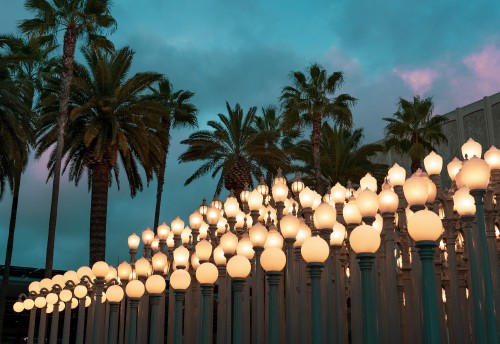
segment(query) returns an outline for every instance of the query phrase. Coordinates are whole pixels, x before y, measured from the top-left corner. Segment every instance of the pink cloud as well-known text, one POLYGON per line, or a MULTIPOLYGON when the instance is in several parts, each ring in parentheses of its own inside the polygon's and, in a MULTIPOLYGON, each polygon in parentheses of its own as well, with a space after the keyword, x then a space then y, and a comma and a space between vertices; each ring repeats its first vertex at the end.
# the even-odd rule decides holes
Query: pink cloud
POLYGON ((410 70, 398 69, 397 68, 392 71, 396 74, 408 85, 415 94, 420 95, 424 94, 432 88, 433 82, 436 78, 438 76, 437 72, 430 68, 423 68, 410 70))
POLYGON ((492 45, 487 45, 481 50, 466 57, 462 60, 463 64, 467 67, 471 74, 470 78, 468 88, 483 96, 489 95, 500 90, 500 49, 492 45))

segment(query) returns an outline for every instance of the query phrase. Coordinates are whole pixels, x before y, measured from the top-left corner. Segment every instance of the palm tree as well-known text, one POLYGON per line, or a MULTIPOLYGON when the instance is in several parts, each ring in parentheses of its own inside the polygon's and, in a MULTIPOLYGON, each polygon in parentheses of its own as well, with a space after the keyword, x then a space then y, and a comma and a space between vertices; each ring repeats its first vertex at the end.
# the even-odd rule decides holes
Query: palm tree
MULTIPOLYGON (((90 263, 105 259, 106 229, 108 190, 114 177, 119 187, 120 165, 125 170, 132 196, 144 188, 139 170, 142 165, 148 182, 152 179, 153 169, 162 159, 167 139, 165 132, 160 124, 160 118, 164 113, 164 108, 145 93, 162 77, 156 73, 138 73, 128 78, 134 52, 128 48, 124 48, 112 53, 96 49, 83 50, 87 67, 77 65, 70 100, 70 113, 65 139, 66 144, 63 152, 66 159, 63 172, 69 167, 69 178, 77 185, 86 170, 91 194, 90 235, 90 263)), ((37 156, 50 149, 57 139, 58 127, 57 120, 57 97, 47 97, 41 125, 37 156)), ((56 151, 52 150, 49 161, 50 175, 55 172, 56 151)))
POLYGON ((164 106, 164 112, 160 120, 168 138, 167 144, 165 148, 165 154, 155 172, 158 182, 157 187, 154 226, 155 230, 158 227, 163 189, 167 157, 169 152, 170 140, 170 130, 182 127, 197 127, 197 107, 190 102, 195 93, 185 90, 174 91, 173 86, 165 76, 153 90, 153 97, 164 106))
MULTIPOLYGON (((370 158, 376 154, 383 151, 383 146, 378 144, 362 144, 363 134, 363 129, 359 128, 351 130, 343 128, 334 127, 324 124, 321 133, 321 146, 320 155, 322 178, 324 184, 333 185, 338 182, 345 185, 349 179, 357 181, 363 177, 368 172, 372 174, 380 181, 382 181, 387 171, 387 165, 371 163, 370 158)), ((315 177, 314 160, 310 153, 310 140, 301 140, 291 151, 293 159, 304 163, 294 168, 305 175, 304 181, 308 184, 313 184, 315 177)))
POLYGON ((409 156, 411 160, 411 170, 413 174, 419 168, 426 153, 435 149, 435 145, 442 143, 446 143, 447 139, 442 130, 442 125, 447 122, 447 117, 440 115, 433 115, 433 102, 431 97, 421 99, 420 96, 414 96, 412 100, 408 100, 400 98, 398 104, 398 109, 392 118, 383 118, 384 121, 388 122, 385 128, 385 133, 387 138, 385 144, 387 149, 393 149, 398 152, 409 156))
POLYGON ((344 78, 343 73, 339 71, 333 73, 329 75, 323 67, 315 63, 310 66, 307 71, 307 75, 297 70, 291 74, 291 81, 292 85, 284 87, 280 98, 284 113, 284 124, 285 128, 301 128, 304 126, 311 126, 311 145, 314 162, 315 188, 319 193, 323 193, 322 177, 320 156, 321 134, 321 128, 323 123, 328 120, 332 120, 337 125, 348 128, 352 128, 352 114, 350 109, 355 103, 356 99, 348 94, 341 94, 336 97, 333 96, 343 84, 344 78))
POLYGON ((286 157, 275 143, 278 138, 276 134, 266 131, 258 131, 253 125, 256 115, 256 107, 251 107, 246 114, 238 103, 233 109, 226 101, 228 115, 218 114, 219 121, 212 120, 207 123, 211 130, 202 130, 191 134, 189 138, 180 142, 189 146, 185 152, 179 157, 179 162, 203 161, 202 165, 186 180, 185 185, 211 172, 212 179, 220 174, 215 193, 219 194, 223 186, 228 190, 232 190, 238 198, 245 185, 252 185, 252 177, 258 178, 261 174, 261 167, 270 170, 288 166, 288 161, 286 157))
POLYGON ((61 168, 61 164, 63 156, 65 131, 68 119, 68 109, 74 66, 75 50, 78 39, 83 37, 87 39, 89 44, 110 48, 111 44, 103 34, 108 30, 113 30, 116 26, 116 22, 110 14, 110 0, 73 0, 69 1, 51 0, 26 0, 25 7, 28 11, 34 13, 34 18, 21 21, 19 27, 22 32, 30 36, 43 37, 48 37, 55 41, 60 32, 64 32, 63 44, 62 67, 60 74, 60 85, 59 108, 57 120, 58 131, 57 135, 53 185, 48 235, 45 270, 45 276, 50 277, 52 272, 57 214, 61 168))

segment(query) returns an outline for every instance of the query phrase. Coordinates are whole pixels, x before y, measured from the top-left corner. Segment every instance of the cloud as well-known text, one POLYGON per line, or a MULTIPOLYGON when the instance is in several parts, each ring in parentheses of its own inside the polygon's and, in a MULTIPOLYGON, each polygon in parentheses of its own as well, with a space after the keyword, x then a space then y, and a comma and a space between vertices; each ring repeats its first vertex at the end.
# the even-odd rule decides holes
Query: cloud
POLYGON ((411 70, 405 70, 396 68, 392 71, 401 78, 411 89, 415 94, 422 95, 427 92, 432 88, 432 84, 438 74, 435 70, 428 68, 415 69, 411 70))
POLYGON ((478 93, 484 95, 488 95, 494 92, 500 91, 500 48, 499 48, 491 44, 489 44, 480 50, 465 57, 462 61, 468 69, 471 74, 468 77, 472 83, 467 85, 467 89, 473 89, 478 93))

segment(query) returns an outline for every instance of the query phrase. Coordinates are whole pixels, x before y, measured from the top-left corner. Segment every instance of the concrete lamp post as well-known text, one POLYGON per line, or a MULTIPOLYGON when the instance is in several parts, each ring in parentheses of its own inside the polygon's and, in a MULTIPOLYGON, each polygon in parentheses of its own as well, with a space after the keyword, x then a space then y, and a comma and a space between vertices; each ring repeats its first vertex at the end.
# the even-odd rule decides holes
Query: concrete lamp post
POLYGON ((236 255, 228 260, 226 268, 227 268, 227 272, 230 276, 232 280, 233 300, 233 318, 232 341, 233 344, 243 343, 242 318, 243 318, 242 309, 242 293, 244 289, 245 281, 251 270, 251 265, 249 260, 245 257, 241 255, 236 255))
POLYGON ((146 289, 149 294, 150 308, 150 313, 149 344, 156 344, 160 342, 158 336, 158 332, 161 325, 159 321, 159 302, 162 295, 165 290, 166 286, 166 281, 162 275, 151 275, 146 281, 146 289))
POLYGON ((196 271, 196 280, 200 283, 202 296, 201 317, 201 325, 199 343, 203 344, 207 344, 211 343, 212 335, 211 331, 212 327, 210 323, 210 316, 213 294, 214 283, 218 280, 218 269, 213 263, 205 262, 200 265, 196 271))
POLYGON ((139 280, 131 280, 127 285, 125 290, 126 294, 129 299, 129 317, 128 340, 128 344, 135 344, 137 339, 136 331, 137 323, 137 317, 138 307, 139 301, 144 294, 145 290, 144 284, 139 280))
POLYGON ((191 282, 191 276, 186 270, 182 269, 178 269, 171 274, 170 280, 170 284, 174 291, 175 297, 175 319, 174 340, 174 344, 182 344, 183 310, 185 296, 186 290, 189 286, 191 282))
POLYGON ((120 303, 124 296, 124 292, 121 286, 113 285, 108 288, 106 293, 110 308, 109 317, 108 340, 108 344, 116 344, 118 339, 118 314, 120 303))

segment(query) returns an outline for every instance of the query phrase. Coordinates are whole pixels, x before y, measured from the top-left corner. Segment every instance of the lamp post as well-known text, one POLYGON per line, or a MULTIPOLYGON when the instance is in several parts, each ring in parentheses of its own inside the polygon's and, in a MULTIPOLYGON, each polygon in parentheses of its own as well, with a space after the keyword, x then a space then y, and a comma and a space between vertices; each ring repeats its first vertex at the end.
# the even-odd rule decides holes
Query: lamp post
POLYGON ((103 312, 102 295, 103 289, 105 282, 105 278, 109 271, 109 266, 106 262, 102 261, 97 261, 92 267, 92 273, 96 276, 95 283, 96 287, 95 300, 95 310, 93 326, 92 339, 92 343, 95 344, 100 343, 102 339, 101 327, 103 322, 102 319, 103 312))
POLYGON ((174 340, 174 344, 182 344, 182 337, 183 317, 182 319, 184 302, 186 290, 189 286, 191 282, 191 278, 190 274, 186 271, 182 269, 178 269, 171 274, 170 281, 171 287, 173 288, 175 296, 175 319, 174 340))
POLYGON ((33 283, 38 283, 34 285, 36 285, 36 289, 37 291, 33 290, 31 286, 30 290, 29 297, 27 298, 23 301, 24 309, 30 311, 30 317, 28 331, 28 344, 33 344, 34 342, 35 321, 36 319, 36 310, 37 308, 35 307, 34 298, 36 297, 37 293, 39 290, 39 283, 37 282, 33 282, 29 285, 32 286, 33 283))
POLYGON ((272 188, 272 192, 273 198, 275 202, 275 206, 277 211, 277 220, 280 221, 283 216, 283 211, 285 207, 284 203, 287 198, 288 192, 288 188, 286 184, 280 181, 275 183, 272 188))
POLYGON ((258 222, 254 222, 254 225, 249 230, 249 236, 255 252, 255 270, 254 283, 255 297, 253 297, 253 312, 252 316, 253 334, 256 343, 261 343, 264 341, 262 337, 263 311, 263 303, 262 298, 263 290, 262 268, 260 262, 262 252, 263 252, 268 233, 266 228, 258 222))
POLYGON ((125 290, 126 294, 129 299, 129 317, 128 340, 128 344, 135 344, 137 339, 136 333, 137 321, 137 314, 139 301, 144 294, 145 290, 145 285, 139 280, 131 280, 127 285, 125 290))
POLYGON ((333 253, 333 265, 334 271, 333 275, 334 285, 334 299, 333 306, 335 310, 335 315, 333 323, 334 325, 334 342, 339 344, 343 342, 344 332, 343 324, 344 320, 342 312, 344 308, 345 300, 342 293, 343 293, 341 279, 341 271, 340 252, 345 238, 346 230, 344 226, 338 222, 336 222, 330 237, 330 243, 333 253))
MULTIPOLYGON (((263 251, 261 263, 263 269, 266 271, 267 281, 269 288, 269 294, 268 311, 269 315, 268 324, 268 344, 278 344, 279 342, 278 308, 278 286, 281 274, 281 272, 285 266, 286 262, 286 257, 282 250, 278 248, 268 248, 263 251)), ((291 327, 294 325, 289 323, 287 318, 287 327, 291 327)), ((290 343, 290 338, 285 342, 290 343)))
POLYGON ((62 343, 68 344, 69 342, 70 329, 71 313, 71 306, 73 295, 72 290, 74 286, 74 282, 70 280, 66 282, 65 289, 61 291, 59 296, 61 300, 65 303, 65 312, 64 317, 63 334, 62 343))
POLYGON ((239 211, 239 204, 236 198, 231 191, 224 204, 224 211, 227 217, 228 222, 231 232, 235 232, 236 217, 239 211))
POLYGON ((120 304, 124 296, 124 292, 121 286, 117 285, 111 285, 107 290, 107 299, 109 302, 110 311, 109 316, 108 339, 108 344, 116 344, 118 339, 117 331, 118 329, 118 315, 120 304))
POLYGON ((437 303, 435 288, 435 277, 433 264, 434 254, 434 250, 437 245, 436 241, 440 236, 442 232, 442 224, 438 215, 431 211, 425 209, 415 212, 408 220, 408 231, 413 240, 415 240, 422 266, 422 291, 424 328, 424 342, 428 344, 436 344, 441 342, 440 333, 437 303))
POLYGON ((163 341, 158 338, 158 332, 161 325, 159 322, 159 301, 166 287, 166 283, 164 277, 161 275, 151 275, 146 281, 145 287, 149 294, 150 308, 150 317, 149 340, 149 344, 155 344, 159 343, 163 341))
POLYGON ((198 342, 202 344, 210 344, 212 341, 212 327, 210 323, 210 316, 213 294, 214 283, 218 280, 218 269, 213 263, 205 262, 200 265, 196 271, 196 278, 200 284, 202 296, 201 319, 200 337, 198 338, 198 342))
POLYGON ((75 296, 79 300, 78 311, 78 319, 77 326, 76 337, 75 344, 83 344, 84 335, 85 315, 85 305, 86 297, 88 292, 87 288, 84 284, 80 284, 75 287, 73 292, 75 296))
POLYGON ((57 341, 58 328, 59 318, 59 298, 58 294, 61 289, 59 285, 54 284, 50 293, 46 296, 47 304, 53 306, 51 326, 49 344, 55 344, 57 341))
POLYGON ((233 318, 232 341, 233 344, 243 343, 242 328, 242 317, 243 319, 241 303, 242 305, 242 294, 244 287, 246 278, 247 278, 251 270, 251 265, 249 261, 246 257, 240 255, 236 255, 228 260, 226 269, 232 280, 233 300, 233 318))
POLYGON ((321 331, 322 327, 321 314, 321 302, 320 298, 321 294, 320 282, 323 266, 329 255, 329 244, 319 236, 314 236, 305 240, 301 248, 301 253, 308 266, 310 278, 311 278, 311 312, 312 342, 314 344, 318 344, 323 343, 322 335, 321 331))
POLYGON ((364 343, 370 344, 379 342, 378 338, 377 327, 376 305, 373 291, 375 287, 372 278, 372 271, 375 257, 375 253, 378 249, 380 245, 380 235, 372 226, 366 225, 362 225, 355 228, 351 233, 349 238, 350 244, 354 252, 356 252, 359 265, 361 271, 362 285, 363 334, 364 343))

